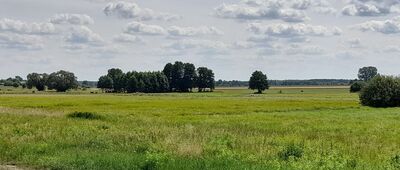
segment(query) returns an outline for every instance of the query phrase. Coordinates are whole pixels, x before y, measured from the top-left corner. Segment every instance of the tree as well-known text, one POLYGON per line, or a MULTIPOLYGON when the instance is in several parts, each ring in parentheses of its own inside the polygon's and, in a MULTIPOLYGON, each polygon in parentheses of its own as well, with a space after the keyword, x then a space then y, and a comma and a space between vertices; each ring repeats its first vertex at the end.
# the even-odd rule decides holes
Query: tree
POLYGON ((177 60, 173 66, 172 70, 171 74, 172 72, 171 88, 175 90, 176 91, 183 91, 184 89, 183 81, 184 75, 184 64, 182 62, 178 62, 177 60))
POLYGON ((125 75, 121 69, 115 68, 111 68, 113 69, 109 69, 108 72, 107 76, 111 78, 113 81, 113 87, 114 91, 119 92, 123 92, 125 87, 126 87, 126 80, 125 75))
POLYGON ((107 76, 101 76, 99 79, 97 86, 99 88, 104 89, 102 90, 107 89, 112 89, 113 87, 113 81, 111 77, 107 76))
POLYGON ((267 76, 260 71, 255 71, 252 75, 249 82, 249 88, 253 90, 258 90, 257 94, 258 92, 260 95, 263 91, 269 89, 269 85, 268 83, 267 76))
POLYGON ((390 76, 381 76, 379 75, 372 78, 362 90, 360 94, 360 98, 361 104, 365 106, 378 107, 396 107, 400 106, 400 78, 398 78, 390 76))
POLYGON ((197 76, 196 69, 194 65, 190 63, 185 63, 184 66, 184 72, 182 90, 185 91, 193 91, 191 90, 195 87, 195 83, 197 76))
POLYGON ((47 83, 49 89, 54 89, 58 91, 56 92, 64 92, 70 89, 77 88, 78 86, 77 78, 75 77, 74 73, 62 70, 59 70, 61 71, 55 72, 49 75, 47 83))
POLYGON ((378 76, 378 71, 376 67, 368 66, 370 67, 364 67, 359 69, 358 78, 363 81, 368 81, 375 77, 377 74, 378 76))
POLYGON ((205 90, 206 88, 210 88, 210 92, 211 90, 212 92, 215 87, 215 80, 213 71, 205 67, 199 67, 197 70, 198 74, 196 84, 198 88, 198 91, 201 92, 205 90))
POLYGON ((173 90, 172 79, 173 79, 172 72, 174 65, 170 63, 166 64, 163 70, 164 75, 166 76, 168 81, 169 87, 170 89, 168 90, 172 91, 173 90))
POLYGON ((47 83, 48 75, 44 73, 43 74, 33 73, 32 73, 27 75, 27 79, 26 86, 30 89, 32 89, 34 87, 39 91, 44 91, 47 83))

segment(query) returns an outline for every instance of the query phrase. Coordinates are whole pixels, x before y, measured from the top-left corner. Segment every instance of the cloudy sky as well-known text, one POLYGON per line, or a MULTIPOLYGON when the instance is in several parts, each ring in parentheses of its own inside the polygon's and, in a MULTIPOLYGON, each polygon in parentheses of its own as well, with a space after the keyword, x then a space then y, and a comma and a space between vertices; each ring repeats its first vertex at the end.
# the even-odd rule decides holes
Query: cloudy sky
POLYGON ((400 0, 133 0, 114 1, 107 0, 0 0, 0 79, 18 75, 24 76, 31 72, 53 72, 61 69, 74 72, 80 80, 96 80, 110 68, 117 67, 127 71, 134 70, 139 71, 162 70, 165 63, 176 61, 191 62, 198 66, 205 66, 214 70, 217 79, 236 80, 247 80, 252 71, 257 70, 265 71, 270 79, 350 78, 355 78, 359 67, 372 65, 377 66, 382 74, 400 75, 400 0))

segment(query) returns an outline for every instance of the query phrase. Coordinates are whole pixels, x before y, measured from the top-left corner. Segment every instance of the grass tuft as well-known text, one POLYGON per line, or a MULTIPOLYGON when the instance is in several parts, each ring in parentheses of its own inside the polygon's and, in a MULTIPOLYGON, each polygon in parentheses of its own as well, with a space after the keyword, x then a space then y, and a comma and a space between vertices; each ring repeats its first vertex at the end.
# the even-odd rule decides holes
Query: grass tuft
POLYGON ((99 120, 104 118, 102 116, 97 114, 98 113, 84 112, 74 112, 67 115, 68 118, 82 119, 93 120, 99 120))
POLYGON ((303 152, 303 147, 300 146, 295 144, 291 144, 287 146, 286 146, 282 151, 278 153, 279 158, 283 160, 287 161, 292 158, 296 160, 301 158, 303 156, 304 150, 303 152))

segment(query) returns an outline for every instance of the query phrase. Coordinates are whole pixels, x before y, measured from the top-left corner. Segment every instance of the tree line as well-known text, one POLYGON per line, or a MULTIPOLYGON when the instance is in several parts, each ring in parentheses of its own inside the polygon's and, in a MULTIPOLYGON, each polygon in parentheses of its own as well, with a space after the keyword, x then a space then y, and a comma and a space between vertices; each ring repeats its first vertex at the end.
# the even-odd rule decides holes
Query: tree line
POLYGON ((194 88, 197 88, 200 93, 207 90, 213 91, 215 87, 215 80, 213 71, 205 67, 200 67, 196 69, 195 65, 191 63, 185 63, 178 61, 178 62, 166 64, 163 71, 147 72, 139 72, 133 71, 125 73, 120 68, 115 68, 109 69, 107 75, 101 76, 98 82, 97 87, 102 89, 107 92, 128 93, 134 93, 138 92, 149 93, 176 92, 192 92, 194 88))
MULTIPOLYGON (((347 86, 351 84, 353 80, 345 79, 312 79, 308 80, 267 80, 271 87, 272 86, 347 86)), ((245 81, 235 80, 229 81, 223 80, 220 80, 216 81, 216 87, 248 87, 249 85, 249 81, 245 81)))
POLYGON ((27 75, 27 77, 26 84, 27 88, 31 89, 34 87, 39 91, 43 91, 47 89, 51 90, 55 90, 58 92, 65 92, 70 89, 75 89, 79 86, 78 85, 77 77, 75 77, 74 73, 62 70, 49 74, 45 73, 31 73, 27 75))

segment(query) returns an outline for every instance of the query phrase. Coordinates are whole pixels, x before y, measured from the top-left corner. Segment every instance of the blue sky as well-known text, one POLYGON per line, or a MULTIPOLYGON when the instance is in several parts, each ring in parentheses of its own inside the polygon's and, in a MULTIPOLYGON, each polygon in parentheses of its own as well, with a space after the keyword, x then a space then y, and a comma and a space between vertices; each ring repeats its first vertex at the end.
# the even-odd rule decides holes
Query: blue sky
POLYGON ((382 74, 398 75, 400 71, 400 0, 223 0, 138 0, 134 1, 90 0, 0 0, 0 79, 18 75, 24 76, 31 72, 52 72, 62 69, 74 72, 80 80, 96 80, 110 68, 117 67, 126 71, 135 70, 140 71, 161 70, 166 63, 176 61, 191 62, 198 66, 205 66, 214 70, 217 79, 238 80, 247 80, 253 70, 260 70, 266 73, 270 79, 355 78, 359 67, 372 65, 377 67, 382 74))

